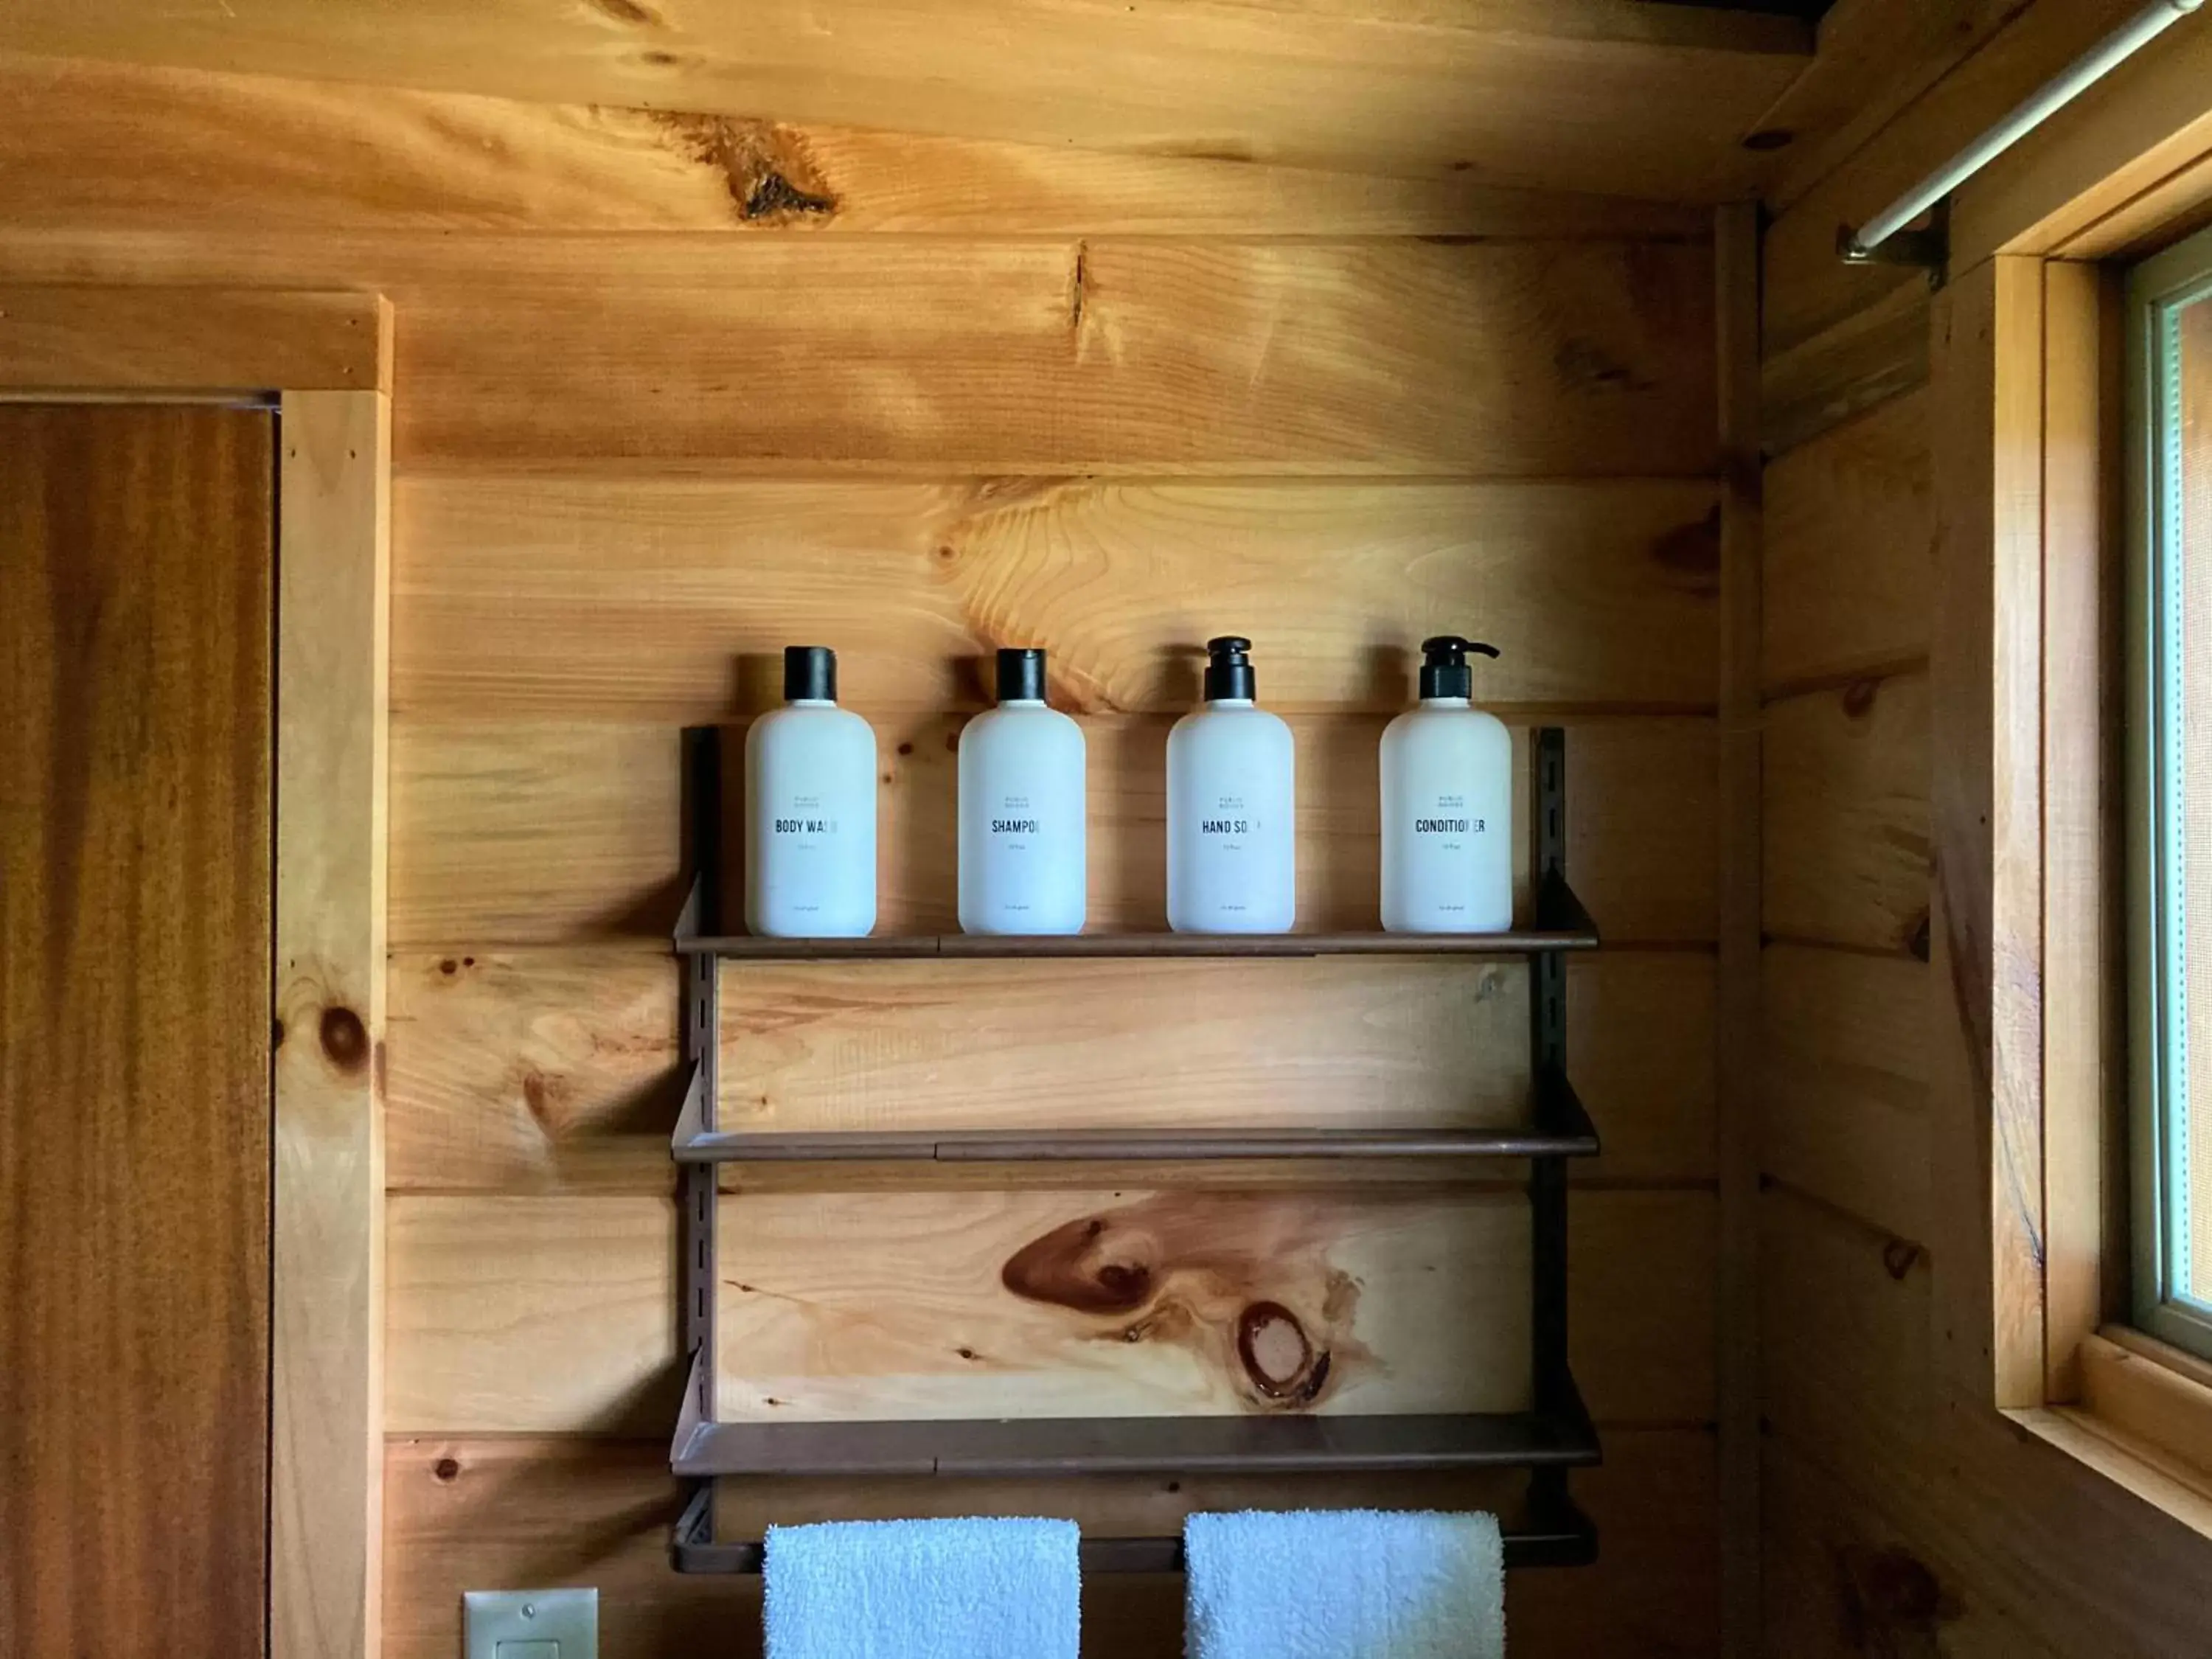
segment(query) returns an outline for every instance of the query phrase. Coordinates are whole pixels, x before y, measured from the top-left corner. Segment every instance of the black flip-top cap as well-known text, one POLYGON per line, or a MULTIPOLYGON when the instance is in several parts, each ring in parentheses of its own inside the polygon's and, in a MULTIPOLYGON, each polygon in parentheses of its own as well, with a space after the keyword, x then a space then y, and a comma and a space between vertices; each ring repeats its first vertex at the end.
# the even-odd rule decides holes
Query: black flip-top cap
POLYGON ((996 653, 996 695, 999 701, 1042 701, 1046 696, 1046 653, 1041 648, 1000 648, 996 653))
POLYGON ((787 646, 784 651, 784 696, 787 701, 836 701, 836 655, 831 648, 817 646, 787 646))
POLYGON ((1453 635, 1434 636, 1423 641, 1424 659, 1419 675, 1419 696, 1423 698, 1471 698, 1473 689, 1472 672, 1466 656, 1471 652, 1495 658, 1500 654, 1496 647, 1453 635))
POLYGON ((1250 700, 1255 696, 1255 676, 1249 656, 1251 641, 1242 637, 1221 635, 1207 641, 1209 660, 1204 676, 1204 696, 1206 700, 1237 699, 1250 700))

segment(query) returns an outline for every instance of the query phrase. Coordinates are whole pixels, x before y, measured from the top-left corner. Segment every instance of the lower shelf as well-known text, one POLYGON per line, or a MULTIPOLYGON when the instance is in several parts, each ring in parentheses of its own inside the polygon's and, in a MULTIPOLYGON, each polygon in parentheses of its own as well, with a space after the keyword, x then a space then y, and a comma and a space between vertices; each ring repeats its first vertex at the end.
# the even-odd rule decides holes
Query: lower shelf
MULTIPOLYGON (((1504 1523, 1504 1562, 1508 1570, 1591 1565, 1597 1558, 1598 1541, 1595 1526, 1571 1502, 1558 1500, 1539 1513, 1504 1523)), ((765 1546, 759 1540, 717 1541, 713 1535, 713 1486, 706 1484, 693 1494, 672 1538, 671 1554, 674 1570, 685 1574, 750 1575, 762 1571, 765 1546)), ((1081 1568, 1085 1574, 1181 1573, 1184 1566, 1182 1540, 1177 1536, 1083 1539, 1079 1547, 1081 1568)))
POLYGON ((672 1451, 672 1472, 683 1478, 769 1474, 1001 1477, 1101 1474, 1273 1474, 1577 1466, 1599 1462, 1599 1441, 1577 1404, 1565 1412, 1497 1414, 1091 1419, 757 1424, 685 1420, 672 1451))

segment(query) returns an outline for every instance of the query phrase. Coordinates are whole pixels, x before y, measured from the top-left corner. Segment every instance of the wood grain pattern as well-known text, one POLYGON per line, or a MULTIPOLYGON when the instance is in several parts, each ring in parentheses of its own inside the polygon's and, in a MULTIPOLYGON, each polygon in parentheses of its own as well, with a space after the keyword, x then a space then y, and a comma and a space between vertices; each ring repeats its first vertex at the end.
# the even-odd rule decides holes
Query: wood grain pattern
POLYGON ((1929 312, 1927 290, 1917 283, 1896 289, 1784 350, 1769 353, 1762 365, 1762 419, 1764 447, 1770 454, 1784 455, 1842 423, 1924 386, 1929 377, 1929 312))
MULTIPOLYGON (((726 969, 725 1121, 751 1112, 744 1091, 770 1098, 778 1123, 1066 1121, 1073 1103, 1095 1121, 1189 1123, 1194 1113, 1226 1121, 1442 1122, 1525 1109, 1526 969, 1498 964, 1327 962, 1248 964, 881 964, 865 975, 797 964, 726 969)), ((668 1191, 667 1141, 678 1101, 675 963, 629 949, 555 948, 477 954, 401 953, 392 966, 388 1181, 396 1191, 668 1191)), ((1607 952, 1570 966, 1569 1040, 1577 1090, 1604 1130, 1604 1153, 1573 1173, 1597 1180, 1698 1180, 1711 1174, 1712 971, 1695 956, 1607 952)))
POLYGON ((1929 679, 1923 673, 1910 673, 1783 699, 1766 708, 1764 787, 1765 930, 1776 938, 1893 952, 1924 953, 1929 902, 1929 679))
MULTIPOLYGON (((682 896, 678 729, 667 726, 394 721, 392 758, 393 828, 390 932, 394 948, 473 950, 615 939, 665 943, 682 896)), ((1712 723, 1706 720, 1573 721, 1568 752, 1570 807, 1569 863, 1577 888, 1613 943, 1698 943, 1711 938, 1714 883, 1712 723)), ((1314 930, 1376 925, 1379 717, 1292 717, 1299 752, 1299 926, 1314 930)), ((957 714, 877 721, 883 784, 878 804, 878 930, 886 933, 954 931, 957 714)), ((1090 926, 1099 931, 1160 927, 1164 889, 1164 752, 1168 717, 1089 719, 1090 926)))
POLYGON ((1722 514, 1722 620, 1717 675, 1719 696, 1716 1066, 1719 1085, 1716 1127, 1718 1224, 1716 1364, 1723 1529, 1722 1647, 1729 1654, 1751 1654, 1759 1643, 1759 1322, 1756 1213, 1759 1174, 1758 1083, 1753 1057, 1759 1038, 1762 803, 1759 684, 1765 562, 1759 395, 1758 209, 1749 203, 1724 207, 1716 215, 1717 349, 1723 467, 1722 514))
POLYGON ((1910 1240, 1926 1239, 1931 1226, 1927 1079, 1931 983, 1928 964, 1908 957, 1777 944, 1764 952, 1761 1154, 1765 1172, 1808 1194, 1910 1240))
POLYGON ((2020 0, 1838 0, 1820 18, 1816 58, 1759 119, 1758 130, 1784 134, 1790 141, 1777 152, 1760 196, 1771 211, 1782 212, 1865 143, 2021 9, 2020 0))
POLYGON ((0 117, 13 141, 0 161, 0 214, 14 227, 268 233, 270 229, 965 234, 972 234, 1425 235, 1702 238, 1705 216, 1665 203, 1512 188, 1468 170, 1409 179, 1277 166, 1224 156, 1130 153, 824 125, 592 103, 560 105, 308 80, 0 54, 0 117))
POLYGON ((9 12, 0 44, 35 52, 501 94, 539 101, 672 108, 1074 146, 1426 175, 1460 167, 1496 181, 1711 202, 1748 173, 1735 140, 1805 62, 1808 34, 1795 20, 1595 0, 1496 0, 1443 9, 1411 0, 1277 3, 1139 13, 1046 0, 1015 6, 958 0, 920 15, 878 0, 842 0, 826 9, 763 4, 738 21, 707 0, 662 0, 636 14, 594 7, 550 15, 523 0, 498 0, 459 12, 429 1, 324 8, 306 19, 280 5, 254 3, 203 18, 141 5, 88 13, 44 0, 24 0, 9 12))
MULTIPOLYGON (((392 1536, 388 1654, 394 1659, 449 1659, 457 1597, 465 1588, 585 1581, 600 1588, 602 1644, 610 1654, 714 1652, 759 1659, 759 1579, 683 1577, 668 1571, 665 1533, 681 1502, 661 1445, 568 1439, 394 1438, 385 1467, 392 1536)), ((1697 1429, 1613 1430, 1603 1467, 1577 1474, 1576 1496, 1601 1528, 1606 1550, 1595 1568, 1574 1572, 1512 1574, 1506 1587, 1515 1655, 1557 1659, 1592 1651, 1650 1654, 1703 1652, 1712 1618, 1714 1535, 1711 1436, 1697 1429)), ((1333 1476, 1320 1480, 1088 1477, 1077 1482, 734 1480, 721 1483, 722 1535, 757 1537, 766 1522, 988 1512, 1069 1515, 1095 1536, 1172 1535, 1188 1511, 1286 1504, 1512 1508, 1520 1495, 1518 1477, 1333 1476)), ((1182 1651, 1182 1580, 1097 1577, 1085 1586, 1085 1651, 1094 1659, 1178 1659, 1182 1651)))
POLYGON ((1699 474, 1711 465, 1709 255, 1692 246, 1531 243, 1359 246, 1116 242, 883 245, 816 239, 674 245, 644 270, 630 251, 572 241, 512 285, 496 269, 414 296, 402 364, 414 393, 399 430, 404 462, 537 463, 553 457, 645 461, 823 462, 1025 472, 1080 470, 1452 474, 1699 474))
POLYGON ((389 533, 390 400, 377 392, 288 393, 282 402, 276 776, 275 1016, 280 1032, 274 1059, 270 1470, 270 1646, 279 1656, 373 1659, 380 1647, 383 1118, 389 533))
POLYGON ((2063 1452, 2043 1431, 1961 1397, 1938 1364, 1948 1265, 1774 1189, 1762 1261, 1775 1306, 1820 1310, 1819 1319, 1799 1319, 1799 1342, 1768 1348, 1768 1411, 1778 1443, 1818 1465, 1862 1507, 1881 1516, 1960 1603, 2004 1610, 2029 1636, 2056 1653, 2181 1654, 2201 1640, 2203 1537, 2082 1457, 2099 1455, 2094 1438, 2046 1412, 2032 1414, 2085 1444, 2063 1452))
POLYGON ((2126 1178, 2125 923, 2115 880, 2125 862, 2117 730, 2122 695, 2121 532, 2118 281, 2092 266, 2045 264, 2043 547, 2042 907, 2040 942, 2044 1000, 2040 1084, 2045 1121, 2045 1395, 2052 1402, 2074 1400, 2078 1384, 2074 1353, 2124 1301, 2126 1178))
POLYGON ((1962 1659, 2063 1659, 2010 1614, 2002 1599, 1984 1595, 1951 1560, 1932 1556, 1923 1540, 1902 1529, 1882 1511, 1881 1494, 1863 1498, 1823 1470, 1814 1459, 1778 1437, 1765 1447, 1763 1489, 1771 1524, 1764 1538, 1765 1630, 1771 1650, 1801 1659, 1847 1659, 1867 1653, 1940 1653, 1962 1659))
POLYGON ((1182 713, 1196 700, 1203 641, 1229 624, 1255 639, 1265 702, 1279 711, 1397 711, 1411 699, 1419 641, 1454 619, 1504 653, 1480 672, 1485 706, 1620 704, 1709 708, 1717 559, 1710 484, 1220 483, 1059 479, 764 481, 437 477, 410 481, 398 499, 406 538, 395 599, 404 624, 394 667, 394 703, 410 717, 712 720, 779 702, 781 646, 803 636, 840 649, 840 697, 871 715, 988 707, 989 653, 1006 644, 1048 649, 1055 703, 1075 713, 1182 713), (855 606, 859 592, 897 601, 855 606))
POLYGON ((1220 475, 1705 476, 1713 466, 1710 249, 1699 244, 1569 241, 1438 243, 890 238, 289 233, 250 239, 73 230, 12 236, 0 262, 6 280, 361 287, 386 294, 408 320, 398 346, 397 465, 557 472, 741 468, 785 475, 814 467, 947 473, 1195 472, 1220 475))
MULTIPOLYGON (((1317 1329, 1352 1331, 1341 1358, 1346 1382, 1372 1352, 1367 1399, 1478 1398, 1526 1385, 1525 1370, 1496 1358, 1526 1309, 1526 1221, 1518 1195, 1472 1188, 1250 1193, 962 1189, 892 1194, 754 1191, 724 1200, 726 1410, 776 1411, 732 1391, 781 1353, 799 1373, 763 1395, 824 1401, 834 1413, 865 1415, 876 1397, 928 1415, 1031 1413, 1077 1396, 1119 1412, 1240 1408, 1187 1346, 1215 1340, 1247 1302, 1214 1305, 1208 1286, 1245 1272, 1317 1329), (1148 1204, 1188 1208, 1201 1239, 1164 1252, 1136 1305, 1089 1315, 1015 1297, 1000 1281, 1008 1258, 1060 1227, 1148 1204), (1003 1245, 990 1261, 913 1286, 910 1312, 896 1252, 849 1249, 859 1239, 897 1236, 919 1262, 954 1261, 971 1230, 1003 1245), (1360 1285, 1329 1295, 1340 1248, 1360 1285), (1133 1344, 1122 1336, 1149 1307, 1157 1319, 1133 1344), (1457 1310, 1494 1309, 1486 1335, 1457 1310), (863 1355, 850 1377, 836 1374, 840 1351, 863 1355), (771 1321, 741 1343, 729 1334, 758 1318, 771 1321), (756 1315, 777 1291, 800 1299, 756 1315), (996 1364, 1026 1379, 1009 1394, 996 1364), (1199 1297, 1199 1311, 1176 1314, 1183 1294, 1199 1297)), ((393 1431, 665 1433, 680 1393, 672 1201, 652 1198, 394 1197, 389 1209, 387 1424, 393 1431)), ((1635 1422, 1704 1422, 1712 1413, 1713 1209, 1709 1193, 1624 1191, 1578 1196, 1571 1219, 1575 1368, 1599 1417, 1635 1422)), ((1106 1276, 1132 1294, 1135 1275, 1106 1276)))
POLYGON ((1838 165, 1771 223, 1765 243, 1765 339, 1769 354, 1794 345, 1861 309, 1912 287, 1925 288, 1923 276, 1898 267, 1848 267, 1834 256, 1837 225, 1862 222, 1944 159, 1951 155, 2138 9, 2136 0, 2037 0, 2010 15, 1978 48, 1960 59, 1845 161, 1838 165))
POLYGON ((2212 70, 2212 33, 2196 18, 2185 18, 2159 39, 2155 51, 2141 52, 2031 133, 1960 195, 1953 229, 1957 262, 1963 267, 1999 252, 2049 253, 2099 228, 2106 219, 2155 202, 2170 221, 2197 199, 2193 174, 2212 153, 2212 116, 2203 91, 2212 70))
POLYGON ((1949 1000, 1934 1030, 1931 1075, 1936 1182, 1954 1200, 1939 1213, 1936 1249, 1962 1269, 1945 1281, 1948 1370, 1964 1399, 2014 1408, 2043 1404, 2042 854, 2043 286, 2040 262, 2004 258, 1969 274, 1938 297, 1935 387, 1941 526, 1928 724, 1937 757, 1929 804, 1936 866, 1932 965, 1949 1000))
POLYGON ((1925 659, 1934 579, 1936 524, 1927 393, 1920 391, 1887 402, 1771 463, 1766 471, 1765 598, 1762 677, 1770 696, 1822 681, 1878 675, 1925 659))
POLYGON ((148 1659, 173 1652, 180 1629, 213 1650, 246 1656, 264 1650, 268 1377, 270 754, 274 464, 270 416, 249 411, 21 407, 0 410, 0 1367, 9 1402, 0 1416, 0 1620, 12 1652, 148 1659))
POLYGON ((69 391, 158 392, 247 389, 388 391, 391 319, 388 307, 373 293, 258 293, 233 289, 9 285, 0 288, 0 394, 69 391))

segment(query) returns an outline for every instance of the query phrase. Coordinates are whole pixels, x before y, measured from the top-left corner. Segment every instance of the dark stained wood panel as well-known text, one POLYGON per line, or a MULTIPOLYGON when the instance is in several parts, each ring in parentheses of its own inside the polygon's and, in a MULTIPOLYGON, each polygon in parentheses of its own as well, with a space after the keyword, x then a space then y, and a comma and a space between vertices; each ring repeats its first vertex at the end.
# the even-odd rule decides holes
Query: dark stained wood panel
POLYGON ((273 417, 246 410, 20 406, 0 412, 0 1647, 13 1659, 149 1659, 185 1652, 251 1656, 263 1646, 267 1444, 273 417))

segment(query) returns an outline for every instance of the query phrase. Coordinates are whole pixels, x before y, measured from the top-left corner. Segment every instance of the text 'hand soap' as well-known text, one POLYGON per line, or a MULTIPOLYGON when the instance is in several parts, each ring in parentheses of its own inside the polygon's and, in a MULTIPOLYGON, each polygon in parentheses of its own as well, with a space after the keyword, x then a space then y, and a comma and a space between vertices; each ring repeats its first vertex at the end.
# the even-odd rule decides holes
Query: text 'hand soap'
POLYGON ((1085 918, 1085 742, 1077 722, 1046 705, 1045 652, 1038 649, 1000 649, 996 654, 997 707, 968 722, 958 739, 958 917, 963 932, 984 934, 1071 934, 1081 932, 1085 918))
POLYGON ((1496 648, 1454 636, 1424 641, 1419 706, 1394 718, 1381 739, 1382 921, 1384 930, 1395 933, 1486 933, 1509 929, 1512 916, 1511 745, 1510 732, 1497 718, 1473 708, 1469 651, 1497 657, 1496 648))
POLYGON ((1283 720, 1256 706, 1249 641, 1224 636, 1209 641, 1204 708, 1177 720, 1168 743, 1168 913, 1170 927, 1179 933, 1283 933, 1292 928, 1296 905, 1294 742, 1283 720))
POLYGON ((872 730, 861 717, 836 705, 836 653, 822 647, 788 647, 784 652, 784 706, 754 720, 746 736, 745 920, 750 933, 774 937, 827 938, 866 936, 876 919, 877 747, 872 730))

